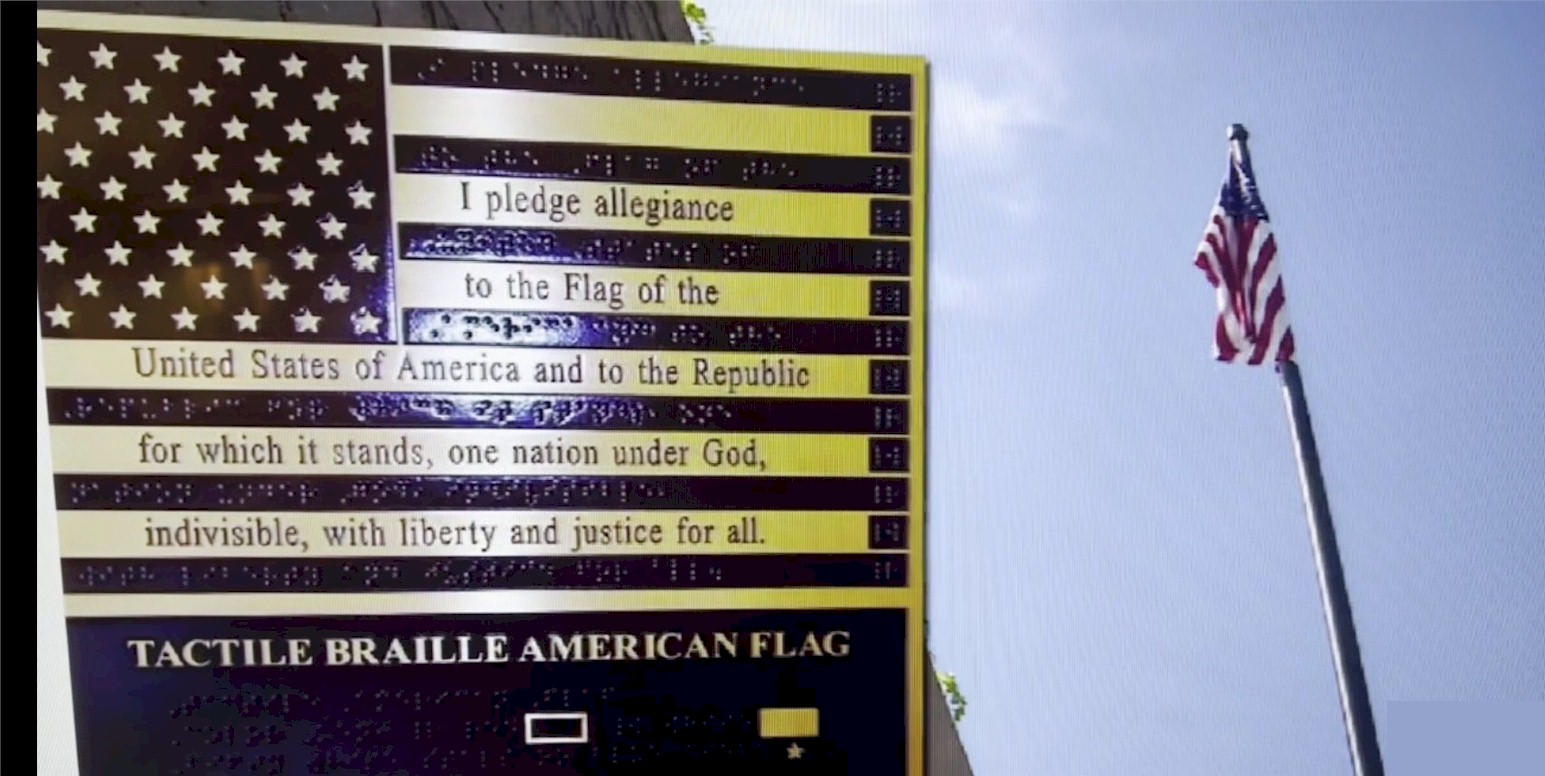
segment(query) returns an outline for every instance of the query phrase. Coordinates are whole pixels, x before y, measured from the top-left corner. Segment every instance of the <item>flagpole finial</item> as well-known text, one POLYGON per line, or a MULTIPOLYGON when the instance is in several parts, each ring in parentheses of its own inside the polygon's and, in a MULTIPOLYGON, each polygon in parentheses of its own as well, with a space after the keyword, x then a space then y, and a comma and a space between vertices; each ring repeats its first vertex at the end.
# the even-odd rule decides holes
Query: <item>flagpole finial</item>
POLYGON ((1228 129, 1228 138, 1231 142, 1236 140, 1243 141, 1248 140, 1249 133, 1243 124, 1231 124, 1228 129))

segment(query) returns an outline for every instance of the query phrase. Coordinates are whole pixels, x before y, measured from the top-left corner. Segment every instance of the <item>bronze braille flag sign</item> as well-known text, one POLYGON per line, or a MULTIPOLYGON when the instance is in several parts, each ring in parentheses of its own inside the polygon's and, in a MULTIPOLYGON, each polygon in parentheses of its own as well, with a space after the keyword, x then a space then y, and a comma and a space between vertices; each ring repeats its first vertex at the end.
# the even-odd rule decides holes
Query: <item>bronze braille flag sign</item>
POLYGON ((759 51, 463 33, 39 12, 37 36, 37 252, 39 317, 80 771, 91 776, 143 774, 857 774, 923 776, 923 579, 925 64, 916 58, 759 51))

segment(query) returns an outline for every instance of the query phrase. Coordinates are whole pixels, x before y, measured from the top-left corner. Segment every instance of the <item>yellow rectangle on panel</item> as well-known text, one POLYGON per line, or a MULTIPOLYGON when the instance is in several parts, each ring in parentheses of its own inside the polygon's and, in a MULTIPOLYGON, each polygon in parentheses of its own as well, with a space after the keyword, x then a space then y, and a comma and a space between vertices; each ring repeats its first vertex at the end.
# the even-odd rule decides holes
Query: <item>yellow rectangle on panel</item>
POLYGON ((661 100, 621 97, 595 97, 459 87, 392 86, 389 93, 389 119, 396 134, 467 139, 494 138, 514 140, 824 155, 870 156, 871 113, 864 111, 661 100))
POLYGON ((814 708, 764 708, 759 711, 759 736, 764 739, 779 738, 811 738, 819 736, 819 710, 814 708))
POLYGON ((874 195, 562 181, 552 179, 400 173, 393 176, 393 213, 398 220, 472 226, 596 228, 707 234, 725 234, 817 238, 870 238, 870 207, 874 195))
POLYGON ((404 307, 450 307, 475 310, 586 313, 612 313, 842 319, 870 319, 870 278, 860 276, 644 269, 607 267, 561 267, 533 264, 409 260, 401 263, 397 269, 399 301, 404 307), (493 291, 487 298, 468 289, 484 280, 493 291), (662 293, 666 302, 652 305, 640 301, 662 293))

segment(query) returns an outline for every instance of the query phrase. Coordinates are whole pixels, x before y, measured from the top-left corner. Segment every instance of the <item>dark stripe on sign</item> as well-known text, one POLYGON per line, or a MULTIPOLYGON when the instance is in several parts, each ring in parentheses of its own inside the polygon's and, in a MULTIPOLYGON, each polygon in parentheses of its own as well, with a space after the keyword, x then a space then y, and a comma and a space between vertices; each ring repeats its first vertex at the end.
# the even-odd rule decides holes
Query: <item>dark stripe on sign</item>
POLYGON ((393 84, 485 88, 582 95, 886 111, 910 111, 912 107, 912 77, 903 75, 681 62, 635 60, 531 53, 461 51, 395 46, 390 51, 393 84))
MULTIPOLYGON (((589 589, 593 590, 834 587, 905 587, 908 560, 901 554, 719 555, 477 557, 150 558, 62 560, 65 593, 128 593, 289 592, 330 593, 550 589, 589 589)), ((393 536, 401 529, 394 524, 384 529, 393 536)), ((498 543, 507 544, 508 536, 501 536, 498 543)))
POLYGON ((739 271, 906 276, 910 273, 910 243, 897 240, 845 239, 800 239, 576 229, 491 227, 406 223, 399 228, 403 259, 515 262, 547 264, 739 271))
POLYGON ((393 476, 368 477, 331 475, 298 476, 156 475, 66 475, 54 477, 58 509, 100 510, 404 511, 415 510, 536 509, 585 510, 622 509, 657 510, 726 510, 749 509, 823 511, 906 510, 908 480, 894 477, 844 478, 800 477, 465 477, 393 476))
MULTIPOLYGON (((497 346, 537 348, 618 349, 860 355, 907 355, 909 346, 907 321, 862 321, 710 318, 598 314, 538 313, 409 308, 403 311, 406 344, 497 346)), ((683 380, 693 380, 693 375, 682 375, 683 380)))
POLYGON ((426 393, 388 393, 240 391, 158 391, 51 389, 46 393, 54 425, 285 427, 332 428, 367 427, 420 428, 463 428, 814 433, 906 433, 908 424, 906 400, 810 399, 711 399, 648 397, 426 393))

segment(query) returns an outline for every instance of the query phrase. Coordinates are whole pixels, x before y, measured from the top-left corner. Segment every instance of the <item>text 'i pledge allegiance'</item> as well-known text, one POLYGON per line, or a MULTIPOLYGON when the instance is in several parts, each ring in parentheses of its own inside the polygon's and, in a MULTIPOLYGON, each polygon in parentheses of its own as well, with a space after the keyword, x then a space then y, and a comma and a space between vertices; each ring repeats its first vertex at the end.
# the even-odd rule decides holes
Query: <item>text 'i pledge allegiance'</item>
MULTIPOLYGON (((611 186, 605 194, 594 197, 591 211, 595 217, 640 220, 651 228, 669 222, 733 222, 735 215, 733 201, 694 197, 671 196, 670 190, 662 190, 660 196, 643 196, 629 192, 626 186, 611 186)), ((465 180, 461 182, 461 210, 468 212, 482 212, 486 221, 495 221, 501 214, 542 215, 553 223, 561 223, 584 213, 581 194, 549 191, 545 183, 532 190, 518 187, 511 181, 465 180)))

